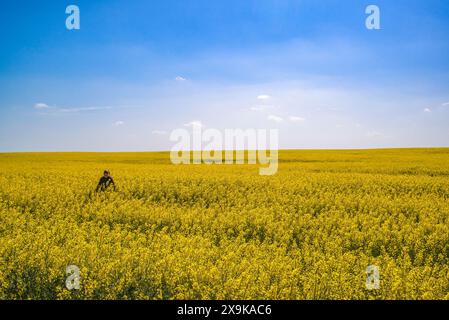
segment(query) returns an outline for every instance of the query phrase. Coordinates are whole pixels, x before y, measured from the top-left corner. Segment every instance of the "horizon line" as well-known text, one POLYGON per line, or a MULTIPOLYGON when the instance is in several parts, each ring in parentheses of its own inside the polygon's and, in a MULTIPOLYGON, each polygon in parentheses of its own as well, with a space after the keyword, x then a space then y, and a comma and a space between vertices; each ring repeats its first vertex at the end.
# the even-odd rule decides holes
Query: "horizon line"
MULTIPOLYGON (((384 147, 362 148, 287 148, 277 149, 278 152, 285 151, 366 151, 399 150, 413 150, 436 149, 449 149, 449 146, 436 146, 438 147, 433 146, 431 147, 384 147)), ((0 155, 3 154, 37 154, 41 153, 46 154, 60 154, 64 153, 69 154, 81 153, 85 154, 114 153, 169 153, 173 151, 169 150, 152 150, 144 151, 141 150, 137 151, 0 151, 0 155)), ((237 151, 270 151, 270 149, 236 149, 234 150, 186 150, 183 152, 214 151, 219 151, 223 152, 230 151, 236 152, 237 151)))

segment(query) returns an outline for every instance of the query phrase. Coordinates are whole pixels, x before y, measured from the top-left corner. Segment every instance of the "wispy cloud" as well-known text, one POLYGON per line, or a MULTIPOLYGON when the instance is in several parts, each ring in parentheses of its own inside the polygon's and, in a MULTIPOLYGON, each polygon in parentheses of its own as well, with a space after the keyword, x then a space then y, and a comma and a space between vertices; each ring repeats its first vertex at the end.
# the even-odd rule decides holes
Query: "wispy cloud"
POLYGON ((114 126, 123 126, 125 123, 124 122, 119 120, 120 121, 116 121, 114 124, 114 126))
POLYGON ((75 113, 87 111, 92 111, 109 110, 114 108, 107 106, 109 107, 91 107, 73 108, 54 108, 56 109, 60 112, 71 113, 75 113))
POLYGON ((429 113, 433 111, 429 108, 426 108, 425 107, 424 112, 429 113))
POLYGON ((257 99, 260 100, 267 100, 271 98, 271 96, 266 94, 264 94, 257 96, 257 99))
POLYGON ((446 103, 442 103, 442 106, 447 107, 445 106, 449 106, 449 102, 444 102, 446 103))
POLYGON ((51 107, 45 103, 36 103, 34 106, 34 108, 40 110, 44 109, 48 109, 51 107))
POLYGON ((305 118, 297 116, 289 116, 290 117, 288 119, 292 122, 304 122, 305 120, 305 118))
POLYGON ((370 138, 384 137, 384 134, 380 133, 382 132, 374 131, 370 131, 366 133, 366 136, 370 138))
POLYGON ((184 126, 189 127, 195 127, 200 128, 204 127, 204 126, 201 121, 197 120, 193 120, 195 121, 192 121, 188 123, 184 124, 184 126))
POLYGON ((283 118, 275 115, 268 115, 267 119, 271 121, 273 121, 279 123, 283 121, 283 118))
POLYGON ((256 105, 258 106, 254 106, 250 108, 251 111, 260 112, 266 111, 271 109, 275 109, 276 107, 272 105, 256 105))
POLYGON ((181 82, 188 80, 187 79, 181 76, 176 76, 175 79, 176 81, 181 82))
POLYGON ((66 107, 50 106, 48 104, 44 103, 40 102, 42 103, 36 103, 33 107, 34 109, 44 111, 51 113, 77 113, 86 111, 90 111, 109 110, 114 108, 110 106, 96 107, 88 107, 70 108, 66 107))

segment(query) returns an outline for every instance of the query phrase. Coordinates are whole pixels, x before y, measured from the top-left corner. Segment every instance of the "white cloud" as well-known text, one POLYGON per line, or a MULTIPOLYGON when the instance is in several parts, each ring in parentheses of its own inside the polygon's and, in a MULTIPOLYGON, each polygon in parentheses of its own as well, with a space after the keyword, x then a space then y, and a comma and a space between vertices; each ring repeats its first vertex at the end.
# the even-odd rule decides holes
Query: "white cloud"
POLYGON ((447 103, 443 103, 442 106, 449 106, 449 102, 445 102, 447 103))
POLYGON ((425 112, 429 113, 433 111, 429 108, 425 108, 424 111, 425 112))
POLYGON ((176 75, 175 80, 180 82, 184 81, 188 80, 187 79, 181 76, 177 76, 176 75))
POLYGON ((153 129, 152 134, 157 135, 166 135, 167 133, 166 131, 160 130, 154 130, 153 129))
POLYGON ((305 120, 305 118, 296 116, 289 116, 289 120, 293 122, 304 122, 305 120))
POLYGON ((192 121, 188 123, 184 124, 184 126, 189 127, 193 127, 202 128, 204 126, 201 121, 197 120, 193 120, 195 121, 192 121))
POLYGON ((48 109, 50 108, 47 104, 43 103, 36 103, 34 106, 35 109, 48 109))
POLYGON ((124 125, 124 122, 122 121, 116 121, 114 124, 114 126, 120 126, 124 125))
POLYGON ((266 118, 269 120, 279 123, 283 121, 283 118, 282 118, 278 116, 272 115, 270 115, 266 118))
POLYGON ((271 98, 269 95, 264 94, 262 95, 257 96, 257 99, 260 100, 267 100, 271 98))

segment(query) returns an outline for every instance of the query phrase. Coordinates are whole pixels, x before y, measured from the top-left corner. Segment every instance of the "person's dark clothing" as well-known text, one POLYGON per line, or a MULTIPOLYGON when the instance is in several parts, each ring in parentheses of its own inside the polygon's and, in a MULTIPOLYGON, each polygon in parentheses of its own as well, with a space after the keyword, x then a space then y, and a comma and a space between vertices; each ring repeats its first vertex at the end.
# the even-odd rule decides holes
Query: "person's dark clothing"
POLYGON ((109 176, 102 176, 97 186, 96 191, 104 191, 108 189, 111 184, 114 188, 115 191, 115 184, 113 178, 109 176))

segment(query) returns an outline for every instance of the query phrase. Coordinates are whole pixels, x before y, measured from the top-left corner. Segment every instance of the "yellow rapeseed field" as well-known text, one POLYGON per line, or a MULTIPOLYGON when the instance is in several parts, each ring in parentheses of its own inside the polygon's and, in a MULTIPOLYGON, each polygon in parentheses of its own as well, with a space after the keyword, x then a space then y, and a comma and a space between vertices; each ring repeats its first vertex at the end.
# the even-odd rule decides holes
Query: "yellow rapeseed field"
POLYGON ((405 149, 401 150, 335 151, 281 151, 278 174, 271 176, 259 176, 259 165, 172 165, 168 153, 41 153, 0 154, 0 299, 449 299, 449 149, 405 149), (95 193, 95 187, 104 169, 110 169, 118 190, 95 193), (379 266, 380 286, 376 291, 366 289, 366 268, 370 265, 379 266), (66 289, 67 265, 77 265, 80 270, 80 289, 66 289))

